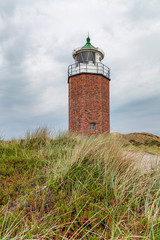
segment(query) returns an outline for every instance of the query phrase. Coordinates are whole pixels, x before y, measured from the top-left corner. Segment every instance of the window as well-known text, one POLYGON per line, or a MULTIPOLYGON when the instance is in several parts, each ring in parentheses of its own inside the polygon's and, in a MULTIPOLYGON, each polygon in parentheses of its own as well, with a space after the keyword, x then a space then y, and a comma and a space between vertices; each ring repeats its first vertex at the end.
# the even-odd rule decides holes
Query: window
POLYGON ((90 123, 89 126, 90 126, 90 130, 95 130, 95 123, 90 123))
POLYGON ((77 55, 75 60, 79 63, 89 63, 90 62, 95 63, 95 52, 89 51, 85 51, 83 52, 82 52, 78 54, 77 55))

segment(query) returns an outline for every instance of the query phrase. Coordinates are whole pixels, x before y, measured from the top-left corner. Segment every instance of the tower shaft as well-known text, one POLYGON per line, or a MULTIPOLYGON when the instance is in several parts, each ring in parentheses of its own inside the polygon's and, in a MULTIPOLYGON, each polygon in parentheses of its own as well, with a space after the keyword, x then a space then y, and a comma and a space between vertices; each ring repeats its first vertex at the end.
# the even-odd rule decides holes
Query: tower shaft
POLYGON ((91 74, 84 73, 69 77, 69 131, 86 135, 95 134, 110 133, 110 122, 109 99, 109 79, 108 79, 102 75, 96 74, 91 74))

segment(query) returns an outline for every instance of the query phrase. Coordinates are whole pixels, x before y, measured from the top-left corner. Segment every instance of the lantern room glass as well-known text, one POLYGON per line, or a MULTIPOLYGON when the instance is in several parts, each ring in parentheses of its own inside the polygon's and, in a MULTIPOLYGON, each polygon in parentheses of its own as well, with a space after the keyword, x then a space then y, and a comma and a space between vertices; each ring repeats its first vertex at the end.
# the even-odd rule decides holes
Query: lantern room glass
POLYGON ((77 54, 75 59, 76 61, 76 63, 88 63, 86 64, 91 63, 95 63, 95 52, 91 51, 83 51, 85 52, 81 52, 77 54))

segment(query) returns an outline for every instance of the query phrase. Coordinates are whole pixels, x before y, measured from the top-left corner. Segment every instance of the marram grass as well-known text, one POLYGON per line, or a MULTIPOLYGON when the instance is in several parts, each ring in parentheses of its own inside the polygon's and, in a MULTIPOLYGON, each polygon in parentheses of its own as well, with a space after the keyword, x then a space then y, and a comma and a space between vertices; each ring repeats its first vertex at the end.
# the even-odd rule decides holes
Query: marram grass
POLYGON ((160 177, 159 170, 153 170, 147 173, 143 173, 137 169, 132 159, 124 158, 123 149, 124 142, 114 136, 108 135, 87 138, 71 135, 63 135, 53 139, 47 129, 38 129, 32 133, 28 133, 25 139, 7 142, 1 140, 0 147, 0 214, 0 239, 6 240, 15 239, 106 239, 160 239, 160 213, 159 209, 160 201, 160 177))

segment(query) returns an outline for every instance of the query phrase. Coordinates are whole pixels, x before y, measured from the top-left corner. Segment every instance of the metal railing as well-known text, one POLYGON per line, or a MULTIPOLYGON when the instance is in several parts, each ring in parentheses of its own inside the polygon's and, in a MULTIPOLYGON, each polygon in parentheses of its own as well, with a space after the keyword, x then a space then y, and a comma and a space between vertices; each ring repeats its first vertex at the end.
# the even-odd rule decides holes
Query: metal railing
POLYGON ((110 70, 107 66, 102 63, 78 63, 70 65, 69 64, 68 71, 68 77, 78 74, 83 73, 91 73, 100 74, 108 78, 109 80, 110 78, 110 70))

